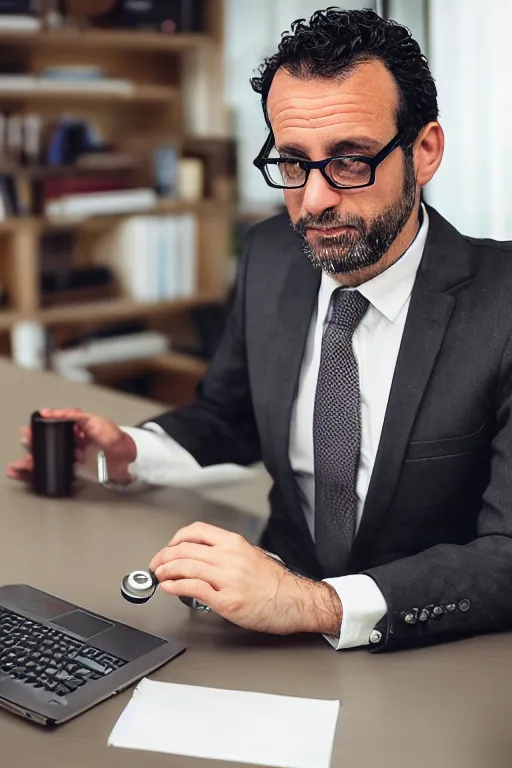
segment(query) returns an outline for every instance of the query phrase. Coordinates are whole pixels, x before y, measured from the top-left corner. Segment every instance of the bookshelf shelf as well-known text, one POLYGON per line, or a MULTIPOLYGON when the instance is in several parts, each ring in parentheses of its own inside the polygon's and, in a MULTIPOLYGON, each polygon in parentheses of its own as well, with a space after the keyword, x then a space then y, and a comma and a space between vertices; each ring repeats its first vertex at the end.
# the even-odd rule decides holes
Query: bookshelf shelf
POLYGON ((177 54, 210 46, 212 42, 210 35, 199 33, 193 33, 169 35, 142 31, 112 30, 54 30, 35 32, 2 31, 0 33, 0 45, 5 46, 10 45, 34 49, 50 47, 55 50, 64 49, 70 49, 77 51, 105 50, 109 52, 135 52, 146 53, 156 52, 166 54, 177 54))
POLYGON ((222 216, 230 213, 232 206, 226 202, 212 199, 194 202, 180 201, 162 201, 155 206, 124 214, 113 214, 97 215, 74 221, 70 219, 48 219, 43 217, 38 225, 43 229, 49 231, 57 229, 73 227, 90 232, 100 232, 118 223, 128 216, 142 215, 147 216, 155 216, 167 214, 193 213, 199 216, 217 213, 222 216))
POLYGON ((22 229, 27 228, 38 233, 42 233, 65 229, 86 230, 90 232, 101 231, 118 223, 130 216, 142 215, 147 216, 156 216, 166 214, 193 213, 199 216, 211 214, 228 215, 233 214, 233 204, 228 201, 213 199, 205 199, 199 201, 163 200, 153 207, 122 213, 89 216, 85 218, 75 219, 71 218, 51 219, 44 216, 30 216, 10 217, 0 222, 0 235, 7 235, 22 229))
POLYGON ((24 319, 34 320, 48 326, 111 322, 169 314, 178 313, 202 306, 214 301, 215 297, 195 295, 191 297, 169 301, 149 302, 137 302, 128 298, 115 298, 104 300, 91 301, 39 309, 27 317, 15 310, 0 310, 0 331, 9 331, 17 323, 24 319))
POLYGON ((134 170, 137 166, 133 161, 111 167, 107 165, 96 164, 82 165, 77 164, 57 165, 36 165, 13 163, 8 163, 4 161, 0 163, 0 174, 28 177, 33 181, 44 180, 48 178, 85 177, 93 175, 108 175, 118 171, 122 172, 134 170))
POLYGON ((137 370, 141 372, 157 372, 180 373, 200 378, 206 373, 206 363, 200 359, 187 354, 176 352, 170 352, 165 354, 152 356, 124 362, 106 363, 90 367, 95 371, 100 373, 103 380, 112 380, 116 378, 120 378, 137 370))
POLYGON ((36 312, 35 319, 48 326, 66 324, 106 322, 180 312, 200 306, 209 302, 209 298, 196 295, 189 298, 178 299, 170 301, 148 302, 139 302, 125 298, 116 298, 100 301, 95 301, 44 308, 36 312))

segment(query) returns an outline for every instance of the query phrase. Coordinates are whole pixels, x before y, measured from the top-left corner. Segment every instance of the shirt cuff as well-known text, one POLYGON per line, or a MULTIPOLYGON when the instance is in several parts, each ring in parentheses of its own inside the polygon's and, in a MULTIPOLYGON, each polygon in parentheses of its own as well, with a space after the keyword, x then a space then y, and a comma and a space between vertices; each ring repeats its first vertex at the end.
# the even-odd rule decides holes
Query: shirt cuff
POLYGON ((332 586, 339 596, 343 609, 343 615, 339 637, 324 636, 333 647, 338 650, 368 645, 370 635, 375 626, 387 613, 387 603, 378 586, 372 578, 363 574, 354 574, 346 576, 323 580, 332 586))
POLYGON ((119 427, 132 438, 136 446, 136 459, 128 467, 128 471, 133 479, 131 483, 126 486, 115 485, 116 489, 136 490, 149 486, 179 485, 187 474, 195 473, 201 468, 191 454, 172 438, 156 423, 148 422, 141 428, 125 426, 119 427))
POLYGON ((131 483, 123 486, 106 481, 102 485, 122 491, 131 491, 152 486, 172 486, 176 488, 197 490, 201 488, 210 488, 221 485, 241 483, 258 476, 260 470, 258 464, 247 466, 232 464, 219 464, 202 467, 192 455, 168 434, 156 422, 147 422, 141 428, 137 427, 121 426, 120 429, 131 436, 135 443, 137 453, 135 461, 129 465, 128 470, 133 479, 131 483))

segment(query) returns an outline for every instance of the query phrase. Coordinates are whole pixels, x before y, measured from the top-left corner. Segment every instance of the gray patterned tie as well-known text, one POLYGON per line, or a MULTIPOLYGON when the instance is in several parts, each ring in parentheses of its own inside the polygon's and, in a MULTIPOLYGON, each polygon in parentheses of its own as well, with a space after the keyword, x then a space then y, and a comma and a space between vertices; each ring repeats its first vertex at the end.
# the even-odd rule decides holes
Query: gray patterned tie
POLYGON ((315 536, 318 559, 327 576, 339 576, 345 573, 355 531, 357 507, 356 481, 359 462, 361 435, 360 396, 358 367, 352 346, 353 335, 370 302, 357 291, 337 289, 332 296, 332 314, 323 336, 320 365, 316 391, 313 424, 315 483, 315 536))

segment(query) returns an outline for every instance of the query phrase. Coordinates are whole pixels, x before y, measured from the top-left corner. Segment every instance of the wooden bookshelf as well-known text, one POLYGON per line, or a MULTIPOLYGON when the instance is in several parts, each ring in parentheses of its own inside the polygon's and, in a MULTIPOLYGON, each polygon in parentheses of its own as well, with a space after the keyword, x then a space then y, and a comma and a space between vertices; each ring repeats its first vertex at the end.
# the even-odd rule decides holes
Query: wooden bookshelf
MULTIPOLYGON (((215 143, 229 140, 227 115, 220 94, 223 65, 222 42, 222 0, 207 0, 208 27, 205 33, 168 35, 143 31, 90 29, 85 31, 59 29, 33 33, 0 30, 0 61, 23 61, 26 74, 40 78, 46 66, 100 66, 106 78, 130 81, 130 91, 116 91, 93 87, 75 88, 60 84, 53 89, 36 87, 3 88, 0 78, 0 112, 21 114, 35 112, 51 125, 64 113, 90 121, 106 143, 118 145, 121 154, 134 155, 133 162, 119 168, 62 166, 21 166, 7 158, 0 159, 0 173, 8 174, 26 184, 43 183, 46 178, 129 172, 144 180, 135 186, 147 186, 152 171, 152 149, 166 140, 179 140, 184 150, 210 141, 207 153, 216 152, 215 143), (198 98, 202 100, 197 110, 193 107, 198 98), (140 144, 144 152, 136 154, 140 144)), ((0 333, 9 335, 18 323, 28 319, 44 325, 50 333, 74 334, 74 328, 96 328, 138 319, 151 326, 171 322, 204 305, 225 300, 229 288, 232 226, 235 214, 234 201, 225 195, 231 184, 223 184, 222 179, 208 198, 196 201, 160 199, 155 208, 140 210, 143 215, 169 215, 187 212, 195 214, 198 227, 195 293, 187 297, 163 301, 139 302, 120 294, 85 302, 44 306, 40 292, 40 253, 42 238, 70 229, 79 245, 76 256, 78 265, 96 264, 94 253, 95 241, 126 218, 139 213, 97 215, 78 219, 50 219, 43 215, 15 216, 0 221, 0 284, 9 295, 9 306, 0 310, 0 333)), ((196 358, 175 352, 122 364, 110 371, 111 380, 142 369, 156 376, 162 373, 172 403, 174 387, 179 401, 204 372, 205 364, 196 358)))
POLYGON ((200 33, 176 34, 156 34, 151 32, 122 30, 75 30, 44 30, 36 32, 14 31, 0 30, 0 46, 11 46, 43 50, 50 48, 54 50, 95 51, 148 53, 177 54, 199 49, 210 47, 216 43, 209 35, 200 33))
POLYGON ((75 219, 71 217, 55 218, 50 218, 43 216, 30 216, 10 217, 0 222, 0 236, 26 229, 41 234, 55 230, 68 229, 78 229, 101 232, 118 223, 128 216, 136 215, 155 216, 166 214, 193 213, 199 216, 208 214, 233 217, 235 213, 233 204, 228 201, 212 199, 204 199, 196 201, 185 201, 173 199, 159 201, 156 206, 137 210, 127 214, 99 214, 75 219))
POLYGON ((36 309, 35 311, 22 313, 7 309, 0 309, 0 332, 11 331, 14 326, 23 320, 33 320, 49 327, 63 325, 73 325, 106 323, 143 318, 180 314, 188 310, 206 305, 216 301, 218 297, 198 294, 192 297, 165 301, 145 302, 139 302, 124 297, 74 303, 36 309))
POLYGON ((9 332, 21 318, 19 314, 15 311, 11 310, 0 310, 0 332, 9 332))
MULTIPOLYGON (((149 372, 180 373, 199 379, 203 377, 206 372, 207 367, 205 362, 189 355, 171 351, 165 354, 141 358, 137 362, 139 371, 149 372)), ((125 362, 107 363, 100 365, 91 366, 91 370, 99 376, 103 382, 116 380, 130 374, 133 369, 133 362, 125 362)))
POLYGON ((0 80, 0 104, 7 104, 11 102, 26 102, 32 104, 43 102, 45 104, 57 103, 65 101, 67 106, 70 101, 74 104, 81 103, 98 105, 103 103, 112 107, 125 104, 132 105, 157 104, 170 105, 180 96, 178 88, 154 85, 137 85, 129 92, 105 89, 106 90, 89 88, 81 90, 74 88, 72 84, 68 87, 60 86, 54 89, 23 88, 17 89, 3 88, 0 80))
MULTIPOLYGON (((169 391, 173 392, 171 404, 175 406, 188 403, 194 396, 197 386, 205 375, 207 366, 205 362, 197 358, 177 352, 172 351, 166 354, 142 358, 137 361, 137 371, 139 375, 150 375, 152 382, 152 397, 160 402, 169 402, 169 391)), ((97 383, 104 386, 115 386, 117 382, 133 374, 134 367, 132 363, 109 363, 89 367, 97 383)))
MULTIPOLYGON (((156 206, 135 211, 131 215, 156 216, 166 214, 194 213, 199 217, 209 214, 221 216, 233 216, 233 205, 225 201, 204 199, 192 202, 175 200, 160 201, 156 206)), ((61 219, 41 217, 33 222, 34 225, 45 231, 72 227, 91 232, 102 232, 107 228, 113 226, 126 217, 124 214, 105 214, 92 216, 74 221, 66 217, 61 219)))
POLYGON ((166 301, 144 302, 138 302, 128 298, 116 298, 43 308, 38 310, 34 313, 33 318, 47 326, 71 324, 110 322, 180 312, 209 303, 213 299, 210 297, 197 295, 193 297, 166 301))

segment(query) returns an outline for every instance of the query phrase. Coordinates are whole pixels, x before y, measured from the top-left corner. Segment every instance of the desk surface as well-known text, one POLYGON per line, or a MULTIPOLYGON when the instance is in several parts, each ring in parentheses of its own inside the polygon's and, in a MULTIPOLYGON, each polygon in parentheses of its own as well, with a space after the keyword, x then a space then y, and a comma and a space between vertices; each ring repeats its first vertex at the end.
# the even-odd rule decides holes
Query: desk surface
MULTIPOLYGON (((134 568, 144 566, 179 527, 200 518, 243 533, 254 540, 262 527, 262 517, 235 509, 231 490, 228 505, 189 494, 158 491, 135 498, 93 486, 85 487, 73 500, 55 501, 38 499, 2 475, 0 482, 0 583, 25 582, 149 632, 177 637, 189 647, 186 653, 152 675, 153 680, 341 700, 341 704, 332 767, 355 768, 410 766, 422 768, 509 768, 512 761, 512 634, 476 638, 434 648, 373 655, 364 650, 335 653, 322 638, 277 638, 244 632, 213 615, 195 614, 175 599, 158 592, 146 606, 133 607, 121 599, 119 592, 120 577, 134 568), (84 574, 94 574, 97 586, 89 589, 84 574)), ((0 709, 0 744, 12 768, 53 768, 64 765, 79 768, 231 767, 235 764, 107 748, 107 737, 131 695, 131 688, 50 733, 0 709)), ((3 466, 19 454, 18 429, 36 408, 72 405, 102 413, 121 423, 135 423, 156 414, 159 406, 105 390, 72 384, 45 374, 27 373, 0 361, 0 397, 2 421, 0 461, 3 466)))

